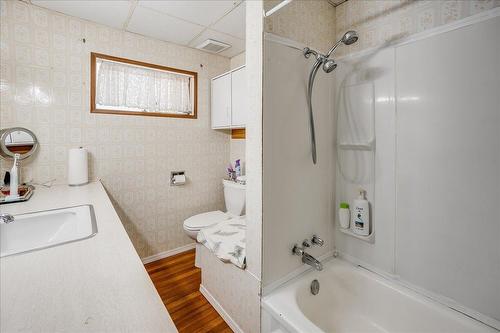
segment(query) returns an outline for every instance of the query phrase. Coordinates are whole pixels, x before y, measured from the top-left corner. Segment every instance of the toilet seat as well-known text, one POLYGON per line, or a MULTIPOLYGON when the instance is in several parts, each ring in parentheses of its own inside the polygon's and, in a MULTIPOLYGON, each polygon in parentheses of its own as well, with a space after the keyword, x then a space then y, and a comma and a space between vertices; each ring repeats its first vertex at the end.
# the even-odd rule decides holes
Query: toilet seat
POLYGON ((198 231, 203 228, 207 227, 220 222, 231 218, 230 214, 218 210, 199 214, 190 217, 184 221, 184 229, 190 231, 198 231))

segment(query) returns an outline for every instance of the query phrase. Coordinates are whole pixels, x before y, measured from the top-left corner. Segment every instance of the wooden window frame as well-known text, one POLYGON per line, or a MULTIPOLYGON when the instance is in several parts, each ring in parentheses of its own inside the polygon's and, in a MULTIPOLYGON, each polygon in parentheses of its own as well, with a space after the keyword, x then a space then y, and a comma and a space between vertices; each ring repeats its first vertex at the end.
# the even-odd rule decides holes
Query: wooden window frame
POLYGON ((197 119, 198 99, 198 73, 190 71, 169 67, 148 63, 102 54, 91 52, 91 64, 90 68, 91 72, 90 97, 90 112, 93 113, 108 114, 125 115, 144 116, 165 117, 178 118, 197 119), (96 61, 98 58, 128 64, 166 71, 193 76, 194 80, 193 113, 188 115, 182 114, 165 113, 155 112, 146 112, 121 110, 99 109, 96 105, 96 61))

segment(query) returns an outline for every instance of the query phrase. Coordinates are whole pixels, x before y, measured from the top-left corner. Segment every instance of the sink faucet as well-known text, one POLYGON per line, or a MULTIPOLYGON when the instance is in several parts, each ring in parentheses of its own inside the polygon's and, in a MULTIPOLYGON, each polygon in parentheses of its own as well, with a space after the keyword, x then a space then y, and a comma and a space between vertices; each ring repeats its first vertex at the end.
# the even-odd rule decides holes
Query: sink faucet
MULTIPOLYGON (((299 244, 295 244, 292 250, 292 253, 296 255, 301 256, 302 260, 302 262, 314 268, 319 271, 323 270, 323 266, 321 262, 311 255, 306 252, 305 252, 304 248, 307 248, 311 246, 311 245, 308 240, 304 240, 301 247, 297 245, 299 244)), ((315 236, 313 238, 313 244, 315 245, 322 246, 323 242, 319 237, 315 236), (320 242, 316 240, 320 240, 322 242, 320 242)))
POLYGON ((0 221, 1 221, 6 224, 14 222, 14 220, 15 220, 13 215, 6 213, 0 213, 0 221))

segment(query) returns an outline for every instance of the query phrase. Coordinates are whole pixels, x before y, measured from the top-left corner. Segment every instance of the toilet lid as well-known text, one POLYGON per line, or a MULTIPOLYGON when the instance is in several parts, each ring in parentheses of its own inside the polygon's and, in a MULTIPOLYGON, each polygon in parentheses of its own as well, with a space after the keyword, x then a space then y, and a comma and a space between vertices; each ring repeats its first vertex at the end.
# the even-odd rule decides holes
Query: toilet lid
POLYGON ((184 228, 194 230, 198 230, 220 222, 229 219, 231 216, 221 211, 217 210, 218 211, 214 211, 198 214, 193 216, 189 218, 184 221, 184 228))

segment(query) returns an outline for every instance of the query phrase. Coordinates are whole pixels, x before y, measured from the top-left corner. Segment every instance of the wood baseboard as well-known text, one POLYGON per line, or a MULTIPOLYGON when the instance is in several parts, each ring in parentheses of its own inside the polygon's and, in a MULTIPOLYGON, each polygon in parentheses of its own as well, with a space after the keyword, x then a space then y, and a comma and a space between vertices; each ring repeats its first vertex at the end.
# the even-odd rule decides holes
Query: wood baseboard
POLYGON ((162 252, 159 253, 151 256, 146 257, 141 259, 144 265, 145 264, 150 263, 154 261, 169 257, 195 248, 196 244, 197 243, 192 243, 174 249, 162 252))

